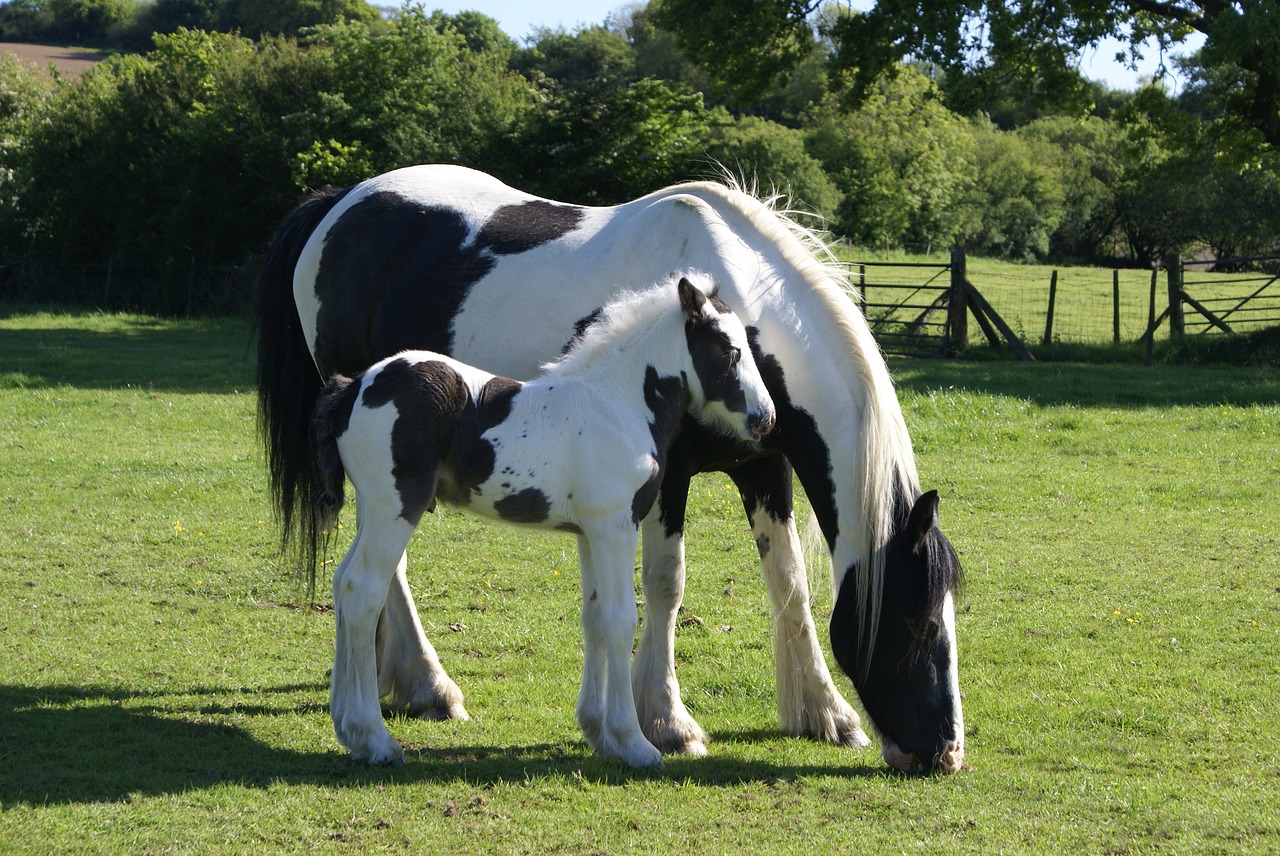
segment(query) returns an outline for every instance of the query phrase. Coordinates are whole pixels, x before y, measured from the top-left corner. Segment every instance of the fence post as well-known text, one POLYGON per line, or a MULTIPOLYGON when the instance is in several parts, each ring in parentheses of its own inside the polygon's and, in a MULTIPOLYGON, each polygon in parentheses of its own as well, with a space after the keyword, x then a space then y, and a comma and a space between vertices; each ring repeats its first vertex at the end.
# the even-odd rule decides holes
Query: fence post
POLYGON ((948 307, 948 336, 947 351, 951 354, 961 353, 967 348, 968 326, 967 296, 965 287, 966 277, 966 261, 964 248, 956 247, 951 250, 950 261, 950 289, 948 307))
POLYGON ((1045 327, 1042 343, 1047 346, 1051 344, 1052 340, 1052 332, 1055 309, 1057 284, 1058 278, 1058 272, 1055 268, 1051 274, 1048 303, 1045 327))
POLYGON ((1156 321, 1156 314, 1155 310, 1158 274, 1154 268, 1151 273, 1148 321, 1145 351, 1145 365, 1149 367, 1153 364, 1154 340, 1156 321))
POLYGON ((1120 304, 1119 271, 1113 268, 1113 342, 1117 345, 1120 341, 1120 304))
POLYGON ((1182 298, 1183 292, 1183 273, 1181 259, 1179 253, 1170 253, 1166 259, 1166 268, 1168 287, 1170 329, 1171 335, 1182 336, 1185 332, 1185 321, 1182 298))

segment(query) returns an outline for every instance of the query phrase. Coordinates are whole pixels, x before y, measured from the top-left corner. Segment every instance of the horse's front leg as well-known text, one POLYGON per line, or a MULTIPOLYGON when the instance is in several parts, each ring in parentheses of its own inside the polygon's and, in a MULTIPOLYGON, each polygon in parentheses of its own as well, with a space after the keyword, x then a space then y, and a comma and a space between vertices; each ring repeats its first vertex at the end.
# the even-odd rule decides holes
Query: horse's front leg
POLYGON ((683 525, 689 480, 687 475, 672 473, 670 467, 664 477, 662 494, 642 525, 642 582, 645 604, 645 620, 632 668, 632 684, 638 718, 646 737, 664 753, 680 753, 698 756, 705 755, 708 736, 683 704, 675 671, 675 632, 685 584, 683 525))
POLYGON ((407 557, 402 553, 387 592, 386 606, 378 626, 378 685, 385 711, 433 720, 468 719, 460 689, 444 670, 435 650, 425 635, 407 580, 407 557))
POLYGON ((587 740, 601 756, 619 758, 632 767, 662 767, 661 753, 643 734, 637 716, 631 681, 631 652, 637 626, 634 584, 634 559, 638 536, 636 530, 609 525, 578 537, 583 589, 584 674, 577 709, 577 718, 587 740))
POLYGON ((336 622, 335 657, 331 678, 331 714, 337 740, 350 751, 353 758, 376 764, 403 764, 403 748, 387 731, 379 707, 375 636, 380 613, 386 600, 389 582, 394 575, 397 559, 412 532, 412 527, 402 521, 389 522, 381 515, 361 513, 362 525, 333 578, 333 599, 336 622))
POLYGON ((816 632, 810 605, 810 594, 801 544, 794 521, 791 466, 781 455, 758 459, 728 471, 740 492, 760 557, 761 566, 774 614, 774 644, 779 714, 784 731, 794 736, 811 735, 834 744, 863 748, 870 742, 861 728, 859 716, 834 686, 816 632))

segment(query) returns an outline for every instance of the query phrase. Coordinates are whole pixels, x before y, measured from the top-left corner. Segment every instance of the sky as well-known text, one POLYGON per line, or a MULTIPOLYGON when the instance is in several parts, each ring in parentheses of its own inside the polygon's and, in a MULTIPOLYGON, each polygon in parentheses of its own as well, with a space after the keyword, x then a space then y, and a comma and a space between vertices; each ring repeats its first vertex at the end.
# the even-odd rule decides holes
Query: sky
MULTIPOLYGON (((420 0, 426 10, 441 9, 448 13, 475 10, 494 18, 508 35, 521 42, 538 27, 562 28, 571 31, 581 26, 602 24, 611 13, 626 6, 625 0, 420 0)), ((1158 54, 1154 48, 1147 50, 1147 58, 1137 71, 1130 71, 1114 61, 1114 56, 1122 47, 1121 43, 1110 41, 1082 57, 1081 71, 1089 78, 1103 81, 1112 89, 1134 90, 1141 78, 1150 76, 1158 66, 1158 54)), ((852 7, 865 9, 874 4, 868 0, 854 0, 852 7)), ((1173 87, 1179 87, 1176 78, 1173 87)))

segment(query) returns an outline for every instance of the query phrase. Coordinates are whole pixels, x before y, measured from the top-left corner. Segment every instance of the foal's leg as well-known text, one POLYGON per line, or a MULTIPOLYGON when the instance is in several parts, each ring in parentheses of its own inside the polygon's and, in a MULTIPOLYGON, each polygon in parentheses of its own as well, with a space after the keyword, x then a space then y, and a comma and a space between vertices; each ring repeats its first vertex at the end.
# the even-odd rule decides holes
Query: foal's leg
POLYGON ((642 734, 637 716, 631 681, 631 652, 637 625, 634 585, 634 560, 638 534, 624 525, 597 527, 597 531, 579 536, 579 553, 583 584, 584 676, 577 709, 578 720, 588 741, 602 756, 619 758, 632 767, 662 767, 661 753, 642 734))
POLYGON ((783 729, 789 734, 814 736, 834 744, 861 747, 869 745, 857 714, 834 686, 811 617, 809 589, 801 545, 794 521, 791 466, 782 456, 776 455, 751 462, 728 472, 740 491, 760 556, 762 571, 774 612, 774 643, 779 713, 783 729))
POLYGON ((673 476, 669 470, 664 479, 663 494, 642 525, 642 581, 645 603, 645 620, 632 668, 632 684, 638 718, 646 737, 662 751, 703 756, 709 738, 683 704, 675 671, 674 651, 675 631, 685 583, 684 544, 682 530, 689 479, 673 476))
POLYGON ((461 691, 444 670, 435 650, 425 635, 408 584, 406 572, 407 556, 402 554, 396 566, 379 627, 378 689, 385 700, 383 707, 387 711, 433 720, 468 719, 461 691))
POLYGON ((350 751, 353 758, 376 764, 403 764, 403 748, 388 734, 380 711, 375 646, 376 628, 398 560, 414 528, 398 516, 396 510, 369 510, 361 507, 357 535, 334 576, 333 593, 336 627, 334 667, 331 676, 331 712, 337 740, 350 751))

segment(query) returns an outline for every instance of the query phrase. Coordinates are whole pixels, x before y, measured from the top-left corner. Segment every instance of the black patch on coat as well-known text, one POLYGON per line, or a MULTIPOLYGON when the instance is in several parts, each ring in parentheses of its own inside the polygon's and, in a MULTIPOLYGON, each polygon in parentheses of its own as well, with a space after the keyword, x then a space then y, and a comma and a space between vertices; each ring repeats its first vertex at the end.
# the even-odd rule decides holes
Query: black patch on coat
POLYGON ((321 304, 317 320, 316 360, 323 374, 357 372, 386 357, 406 349, 421 348, 450 354, 453 349, 452 322, 472 286, 491 271, 496 257, 480 245, 466 246, 470 229, 460 213, 450 208, 420 206, 392 193, 374 193, 362 199, 346 211, 328 231, 314 286, 321 304))
MULTIPOLYGON (((454 369, 437 360, 414 364, 401 358, 388 363, 377 375, 361 397, 365 407, 376 408, 391 403, 397 408, 397 418, 391 435, 392 472, 402 508, 401 517, 416 527, 423 512, 434 508, 441 466, 456 448, 457 428, 475 408, 464 380, 454 369)), ((492 468, 492 450, 490 450, 490 472, 492 468)))
POLYGON ((697 322, 691 319, 686 321, 685 329, 688 347, 694 368, 708 401, 721 401, 732 412, 746 412, 745 394, 733 368, 736 362, 741 356, 727 335, 714 324, 697 322))
POLYGON ((750 465, 726 470, 738 489, 748 519, 752 518, 757 510, 763 508, 770 518, 780 523, 789 519, 793 512, 792 468, 785 457, 776 454, 751 461, 750 465))
POLYGON ((505 421, 510 414, 515 395, 521 390, 522 386, 520 382, 504 377, 494 376, 481 388, 477 404, 477 423, 480 434, 505 421))
MULTIPOLYGON (((793 404, 788 393, 784 371, 776 356, 763 352, 758 343, 759 331, 753 327, 747 327, 748 339, 763 380, 773 400, 777 416, 776 426, 768 438, 769 445, 780 449, 801 481, 829 548, 833 549, 838 526, 834 483, 829 449, 811 414, 793 404)), ((763 484, 753 488, 759 498, 769 497, 774 506, 770 513, 781 511, 784 503, 789 516, 791 507, 790 491, 785 499, 763 484)), ((770 481, 776 487, 777 480, 770 481)))
POLYGON ((581 343, 590 327, 600 319, 603 313, 603 307, 597 309, 575 322, 573 334, 560 351, 562 356, 569 354, 581 343))
POLYGON ((517 254, 531 250, 542 244, 556 240, 577 228, 584 215, 582 208, 541 200, 534 200, 518 204, 503 206, 496 210, 480 232, 476 242, 477 248, 490 250, 497 255, 517 254))
POLYGON ((478 400, 460 416, 450 451, 446 473, 449 482, 446 493, 441 496, 454 504, 467 505, 480 486, 492 477, 496 460, 496 454, 492 444, 480 435, 506 420, 510 414, 514 398, 523 387, 517 380, 494 376, 480 389, 478 400))
POLYGON ((525 252, 574 230, 585 214, 581 208, 538 201, 500 207, 470 244, 468 224, 459 211, 445 207, 420 205, 392 192, 371 193, 349 208, 327 232, 315 284, 320 303, 314 357, 323 374, 342 373, 353 374, 390 355, 413 348, 453 354, 453 321, 472 287, 493 269, 498 256, 525 252))
POLYGON ((497 500, 494 504, 494 508, 501 518, 514 523, 535 524, 545 522, 549 516, 551 504, 546 494, 537 488, 530 487, 497 500))
POLYGON ((671 376, 661 377, 652 366, 647 366, 644 383, 644 395, 646 404, 653 414, 649 426, 654 445, 652 455, 656 465, 652 476, 634 495, 632 503, 632 517, 634 525, 638 526, 648 514, 656 499, 661 485, 667 457, 667 452, 681 423, 683 415, 688 406, 688 391, 686 382, 681 378, 671 376))

